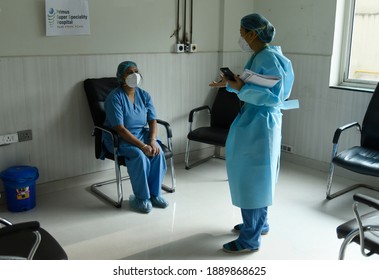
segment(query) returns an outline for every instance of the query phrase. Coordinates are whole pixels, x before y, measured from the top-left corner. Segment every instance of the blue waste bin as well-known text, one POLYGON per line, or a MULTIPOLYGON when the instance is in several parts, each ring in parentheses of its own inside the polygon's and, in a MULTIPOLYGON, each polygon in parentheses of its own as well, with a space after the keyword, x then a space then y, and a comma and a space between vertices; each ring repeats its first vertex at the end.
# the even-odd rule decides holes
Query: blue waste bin
POLYGON ((4 184, 4 187, 8 210, 13 212, 17 212, 26 211, 34 208, 36 204, 35 199, 35 191, 36 181, 39 176, 37 167, 20 165, 21 166, 16 166, 10 167, 2 172, 1 172, 0 176, 4 184))

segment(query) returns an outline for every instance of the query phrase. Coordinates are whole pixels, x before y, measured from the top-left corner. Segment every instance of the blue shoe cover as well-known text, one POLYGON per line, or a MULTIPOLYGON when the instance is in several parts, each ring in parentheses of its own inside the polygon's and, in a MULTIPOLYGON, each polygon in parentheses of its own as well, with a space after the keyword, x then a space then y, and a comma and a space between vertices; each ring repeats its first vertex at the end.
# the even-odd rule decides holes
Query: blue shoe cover
POLYGON ((151 198, 150 199, 153 206, 156 207, 160 208, 164 208, 168 207, 169 203, 161 196, 151 196, 151 198))
POLYGON ((130 195, 129 199, 129 203, 130 207, 140 212, 145 213, 149 213, 152 209, 152 204, 150 200, 148 199, 140 199, 135 197, 134 195, 130 195))

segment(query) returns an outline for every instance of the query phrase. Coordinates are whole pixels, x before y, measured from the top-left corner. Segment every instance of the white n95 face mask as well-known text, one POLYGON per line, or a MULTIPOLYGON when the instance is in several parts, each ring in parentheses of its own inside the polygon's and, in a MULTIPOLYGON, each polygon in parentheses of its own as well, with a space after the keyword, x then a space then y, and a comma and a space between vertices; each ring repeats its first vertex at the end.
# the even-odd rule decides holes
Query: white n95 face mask
POLYGON ((242 36, 240 36, 238 42, 238 43, 240 47, 243 52, 253 52, 253 51, 249 45, 246 41, 242 36))
POLYGON ((141 80, 141 75, 138 73, 134 73, 129 75, 128 75, 126 79, 125 78, 125 82, 128 86, 133 88, 138 86, 141 80))

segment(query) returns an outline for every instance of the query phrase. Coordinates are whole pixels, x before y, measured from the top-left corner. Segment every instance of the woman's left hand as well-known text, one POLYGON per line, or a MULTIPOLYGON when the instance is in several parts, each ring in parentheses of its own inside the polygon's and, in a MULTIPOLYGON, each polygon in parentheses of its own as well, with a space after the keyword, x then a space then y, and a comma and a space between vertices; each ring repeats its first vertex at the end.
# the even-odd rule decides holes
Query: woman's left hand
POLYGON ((210 83, 209 84, 210 87, 225 87, 227 83, 227 80, 225 76, 224 75, 220 75, 220 80, 218 81, 213 81, 210 83))
POLYGON ((160 152, 159 145, 157 141, 155 140, 151 140, 150 143, 151 148, 152 148, 151 152, 151 156, 157 156, 160 152))

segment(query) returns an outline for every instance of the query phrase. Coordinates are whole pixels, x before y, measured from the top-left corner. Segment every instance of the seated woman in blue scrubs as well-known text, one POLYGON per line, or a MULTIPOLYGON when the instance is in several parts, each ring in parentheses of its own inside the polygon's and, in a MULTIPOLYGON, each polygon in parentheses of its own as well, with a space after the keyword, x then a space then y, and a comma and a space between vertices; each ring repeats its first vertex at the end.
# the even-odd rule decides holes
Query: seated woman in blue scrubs
MULTIPOLYGON (((129 61, 125 61, 119 64, 117 71, 117 78, 119 86, 110 93, 106 99, 104 104, 106 115, 104 125, 113 128, 121 137, 119 149, 119 155, 125 157, 125 163, 129 174, 134 195, 131 195, 129 201, 130 207, 142 213, 149 213, 153 207, 166 208, 168 205, 167 201, 160 195, 162 182, 167 170, 166 159, 157 139, 157 115, 149 93, 138 87, 141 79, 136 63, 129 61)), ((108 151, 113 152, 113 143, 110 135, 103 133, 103 142, 108 151)))

